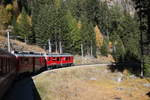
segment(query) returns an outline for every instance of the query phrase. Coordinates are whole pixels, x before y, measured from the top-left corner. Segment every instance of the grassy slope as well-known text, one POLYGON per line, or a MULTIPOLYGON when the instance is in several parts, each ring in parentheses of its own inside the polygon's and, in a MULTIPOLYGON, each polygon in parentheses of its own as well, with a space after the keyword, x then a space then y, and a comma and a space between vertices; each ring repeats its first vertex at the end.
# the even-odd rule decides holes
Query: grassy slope
POLYGON ((112 79, 118 77, 121 73, 116 72, 114 73, 110 72, 106 67, 92 66, 94 67, 75 67, 63 69, 54 70, 48 71, 34 77, 33 78, 34 82, 42 100, 120 100, 119 97, 122 100, 150 100, 150 98, 146 95, 150 90, 150 88, 147 88, 142 85, 149 82, 145 79, 141 79, 139 78, 133 79, 131 79, 125 76, 123 77, 125 81, 118 83, 112 79))
MULTIPOLYGON (((11 40, 9 41, 13 44, 12 48, 13 46, 16 50, 23 51, 32 51, 41 52, 45 52, 45 50, 35 45, 28 45, 22 42, 15 40, 11 40)), ((0 48, 7 48, 7 38, 6 38, 2 36, 0 36, 0 48)))

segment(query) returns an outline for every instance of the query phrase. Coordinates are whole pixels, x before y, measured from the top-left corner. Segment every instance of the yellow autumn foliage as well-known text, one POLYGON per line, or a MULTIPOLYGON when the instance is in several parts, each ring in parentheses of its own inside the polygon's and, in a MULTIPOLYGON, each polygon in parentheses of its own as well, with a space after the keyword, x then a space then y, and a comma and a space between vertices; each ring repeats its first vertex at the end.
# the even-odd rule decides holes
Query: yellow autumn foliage
MULTIPOLYGON (((21 12, 17 18, 17 23, 20 23, 21 17, 22 19, 22 15, 21 12)), ((32 21, 30 16, 27 16, 27 20, 28 19, 27 21, 29 22, 29 25, 32 25, 32 21)))
POLYGON ((4 34, 4 32, 1 32, 6 29, 7 29, 8 26, 10 22, 11 18, 11 16, 12 16, 10 12, 7 11, 5 7, 0 5, 0 34, 4 34))
POLYGON ((94 30, 96 34, 96 45, 99 49, 103 44, 103 39, 104 41, 103 36, 100 30, 97 25, 96 25, 94 29, 94 30))
POLYGON ((78 21, 77 26, 80 30, 82 25, 81 22, 81 21, 78 21))
POLYGON ((109 42, 109 48, 112 48, 113 46, 112 42, 109 42))
POLYGON ((13 6, 13 11, 17 16, 19 13, 19 8, 17 0, 13 0, 12 4, 13 6))
POLYGON ((59 0, 54 0, 54 2, 57 8, 59 8, 61 6, 61 2, 63 1, 59 0))
POLYGON ((13 10, 13 6, 10 4, 9 3, 6 7, 7 12, 8 11, 12 11, 13 10))

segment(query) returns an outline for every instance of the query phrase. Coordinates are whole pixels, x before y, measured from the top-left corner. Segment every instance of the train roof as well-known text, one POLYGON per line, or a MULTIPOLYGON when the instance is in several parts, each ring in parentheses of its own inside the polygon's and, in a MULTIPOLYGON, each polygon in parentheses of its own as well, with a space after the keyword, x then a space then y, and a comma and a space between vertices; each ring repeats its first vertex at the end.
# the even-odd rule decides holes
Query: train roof
POLYGON ((14 55, 20 57, 18 56, 22 57, 20 56, 25 57, 60 57, 67 56, 65 57, 74 56, 68 53, 58 54, 47 54, 35 52, 14 52, 14 55))
POLYGON ((20 57, 44 57, 44 55, 40 55, 30 54, 15 54, 15 56, 20 57))
POLYGON ((20 57, 65 57, 63 56, 68 57, 69 57, 73 55, 61 54, 53 54, 45 55, 41 55, 29 54, 15 54, 15 56, 20 57))
POLYGON ((67 56, 65 57, 73 56, 73 55, 66 53, 64 54, 47 54, 44 56, 49 57, 60 57, 67 56))
POLYGON ((14 55, 6 50, 0 49, 0 56, 14 56, 14 55))

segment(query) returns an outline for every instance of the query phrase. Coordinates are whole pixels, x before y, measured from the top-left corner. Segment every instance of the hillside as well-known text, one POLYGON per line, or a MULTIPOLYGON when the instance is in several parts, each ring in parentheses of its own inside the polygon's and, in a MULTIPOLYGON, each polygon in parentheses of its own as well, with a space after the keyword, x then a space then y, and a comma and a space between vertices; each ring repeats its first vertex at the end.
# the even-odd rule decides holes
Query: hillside
MULTIPOLYGON (((35 45, 29 45, 19 41, 15 40, 10 39, 12 40, 10 40, 11 44, 11 48, 12 50, 23 51, 30 51, 39 52, 43 52, 44 54, 45 50, 35 45)), ((3 49, 7 49, 7 38, 6 37, 0 36, 0 48, 3 49)))
POLYGON ((136 77, 132 75, 126 75, 119 72, 113 72, 113 73, 108 69, 109 67, 108 66, 96 65, 90 65, 86 66, 82 66, 70 67, 46 71, 38 75, 31 77, 29 77, 23 80, 18 81, 9 92, 4 100, 150 100, 150 91, 149 93, 150 87, 150 79, 143 78, 143 79, 136 77), (120 79, 121 77, 121 81, 117 81, 120 79))
MULTIPOLYGON (((18 40, 28 41, 32 44, 36 44, 42 48, 48 48, 51 46, 53 52, 61 51, 66 53, 76 54, 86 56, 105 56, 112 55, 116 62, 117 63, 123 63, 123 65, 132 63, 139 64, 134 67, 130 67, 130 65, 124 67, 120 66, 122 68, 128 69, 130 72, 136 74, 132 71, 136 71, 137 75, 143 75, 140 73, 145 73, 145 76, 150 76, 150 66, 149 62, 150 58, 149 53, 149 30, 149 14, 145 13, 149 11, 149 0, 139 2, 139 0, 77 0, 36 0, 36 2, 33 0, 2 0, 0 3, 0 31, 8 29, 12 30, 12 35, 16 36, 18 40), (139 24, 140 22, 139 18, 141 13, 144 14, 142 20, 141 20, 143 24, 139 24), (96 28, 96 26, 99 31, 92 30, 96 28), (144 62, 140 65, 139 62, 144 62), (141 36, 141 31, 143 33, 141 36)), ((25 44, 21 44, 24 46, 17 46, 15 41, 11 46, 17 50, 42 51, 40 50, 35 50, 31 47, 25 47, 25 44)), ((4 48, 7 48, 7 44, 2 43, 4 48)), ((0 34, 4 34, 2 31, 0 34)))
POLYGON ((40 100, 148 100, 150 99, 148 95, 150 88, 150 87, 147 87, 149 83, 147 79, 141 79, 137 77, 129 76, 127 76, 119 72, 115 72, 113 73, 105 66, 85 66, 87 67, 81 66, 77 66, 79 67, 75 67, 59 69, 44 72, 32 78, 33 80, 40 98, 40 100), (121 79, 121 81, 117 80, 121 79))

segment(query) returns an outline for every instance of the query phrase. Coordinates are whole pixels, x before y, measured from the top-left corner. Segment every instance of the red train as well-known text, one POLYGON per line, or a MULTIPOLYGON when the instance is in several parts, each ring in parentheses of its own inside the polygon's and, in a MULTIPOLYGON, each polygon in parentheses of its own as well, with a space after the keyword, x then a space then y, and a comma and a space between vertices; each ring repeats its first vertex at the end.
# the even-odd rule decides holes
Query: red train
POLYGON ((57 67, 70 66, 73 64, 73 56, 70 54, 49 54, 31 53, 24 52, 18 53, 12 53, 14 54, 1 50, 0 51, 0 91, 0 100, 4 94, 13 81, 16 76, 22 74, 27 73, 31 73, 36 72, 40 70, 57 67))
POLYGON ((54 54, 50 54, 45 56, 46 60, 46 65, 49 66, 71 66, 73 63, 73 56, 69 54, 59 54, 61 55, 54 54))
POLYGON ((17 61, 15 56, 12 54, 2 50, 0 50, 0 100, 1 98, 4 94, 8 88, 11 84, 14 78, 15 78, 16 72, 17 61))

